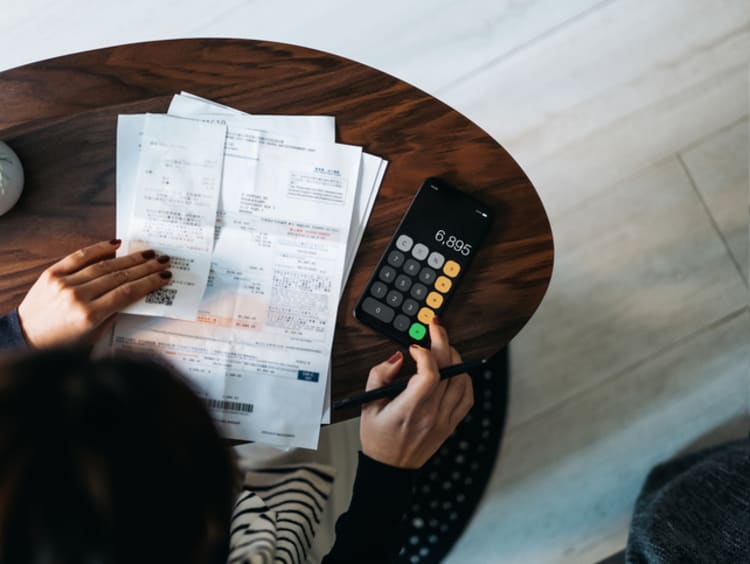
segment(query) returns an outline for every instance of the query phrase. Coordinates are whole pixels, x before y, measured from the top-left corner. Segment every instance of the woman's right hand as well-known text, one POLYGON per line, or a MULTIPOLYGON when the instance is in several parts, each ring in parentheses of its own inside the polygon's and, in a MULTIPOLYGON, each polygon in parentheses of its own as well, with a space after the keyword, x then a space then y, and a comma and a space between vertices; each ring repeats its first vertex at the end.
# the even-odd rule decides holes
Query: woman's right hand
POLYGON ((29 291, 18 308, 19 319, 28 344, 35 348, 44 348, 88 339, 95 335, 97 328, 121 310, 139 300, 149 293, 170 283, 169 257, 156 255, 154 251, 137 252, 123 257, 111 258, 120 244, 119 239, 109 242, 101 242, 75 252, 45 270, 29 291))
MULTIPOLYGON (((412 376, 405 390, 392 400, 384 399, 371 402, 363 406, 360 427, 361 444, 364 454, 382 463, 399 468, 420 468, 439 448, 469 411, 473 404, 473 385, 470 377, 466 373, 440 381, 439 368, 461 363, 461 358, 457 351, 450 346, 446 330, 434 318, 429 327, 432 346, 430 350, 414 345, 408 350, 417 364, 417 373, 412 376)), ((388 360, 372 368, 367 384, 367 390, 386 385, 394 379, 402 365, 403 356, 399 351, 388 360)))

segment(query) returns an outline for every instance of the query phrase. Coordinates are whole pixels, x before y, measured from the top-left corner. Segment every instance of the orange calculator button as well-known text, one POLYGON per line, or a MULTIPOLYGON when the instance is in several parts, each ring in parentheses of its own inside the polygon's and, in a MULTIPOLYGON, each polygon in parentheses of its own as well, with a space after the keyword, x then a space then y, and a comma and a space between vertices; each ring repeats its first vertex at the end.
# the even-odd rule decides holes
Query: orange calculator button
POLYGON ((436 310, 440 308, 444 301, 443 296, 439 293, 434 291, 429 293, 426 299, 426 303, 432 308, 436 310))
POLYGON ((459 273, 461 269, 460 265, 456 262, 452 260, 448 260, 445 264, 443 268, 443 272, 451 278, 455 278, 459 273))
POLYGON ((434 311, 426 307, 422 307, 418 313, 418 317, 419 321, 428 326, 430 322, 435 315, 434 311))
POLYGON ((451 289, 452 285, 452 281, 448 278, 444 276, 439 276, 435 282, 435 288, 440 292, 445 294, 451 289))

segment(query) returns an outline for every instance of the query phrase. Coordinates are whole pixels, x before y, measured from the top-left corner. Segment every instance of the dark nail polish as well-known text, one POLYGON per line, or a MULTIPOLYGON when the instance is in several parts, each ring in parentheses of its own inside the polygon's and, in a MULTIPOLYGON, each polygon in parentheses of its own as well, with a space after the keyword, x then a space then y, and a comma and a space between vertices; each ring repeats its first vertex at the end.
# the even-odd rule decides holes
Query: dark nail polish
POLYGON ((150 259, 155 258, 156 254, 154 250, 148 250, 142 252, 142 257, 145 259, 150 259))
POLYGON ((163 279, 169 279, 172 277, 172 273, 169 271, 164 271, 160 273, 160 277, 163 279))
POLYGON ((443 325, 442 324, 438 316, 434 316, 433 319, 434 324, 439 326, 443 325))
POLYGON ((161 255, 163 256, 158 257, 157 261, 162 264, 165 264, 170 261, 170 257, 166 255, 161 255))
POLYGON ((110 244, 114 246, 118 245, 122 242, 121 241, 120 239, 114 239, 110 241, 110 244))
POLYGON ((396 351, 387 361, 389 364, 393 364, 397 362, 401 357, 401 353, 400 351, 396 351))

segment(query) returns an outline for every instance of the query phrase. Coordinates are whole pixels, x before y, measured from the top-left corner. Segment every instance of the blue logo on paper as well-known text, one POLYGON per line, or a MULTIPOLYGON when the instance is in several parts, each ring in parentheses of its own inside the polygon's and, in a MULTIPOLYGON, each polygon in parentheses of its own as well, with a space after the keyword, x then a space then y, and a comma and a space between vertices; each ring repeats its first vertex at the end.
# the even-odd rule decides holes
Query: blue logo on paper
POLYGON ((297 379, 300 380, 314 382, 318 382, 319 378, 319 373, 317 372, 299 370, 298 373, 297 379))

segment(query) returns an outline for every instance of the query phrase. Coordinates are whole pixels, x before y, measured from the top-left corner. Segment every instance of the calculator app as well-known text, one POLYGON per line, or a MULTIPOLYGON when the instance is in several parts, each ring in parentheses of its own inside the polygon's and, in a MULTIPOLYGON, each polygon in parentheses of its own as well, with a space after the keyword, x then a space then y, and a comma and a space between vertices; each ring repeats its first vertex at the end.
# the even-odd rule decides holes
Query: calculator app
POLYGON ((492 222, 490 209, 439 179, 428 179, 423 184, 404 217, 357 305, 354 315, 361 321, 403 343, 424 343, 428 337, 427 327, 433 316, 443 312, 449 299, 492 222))

